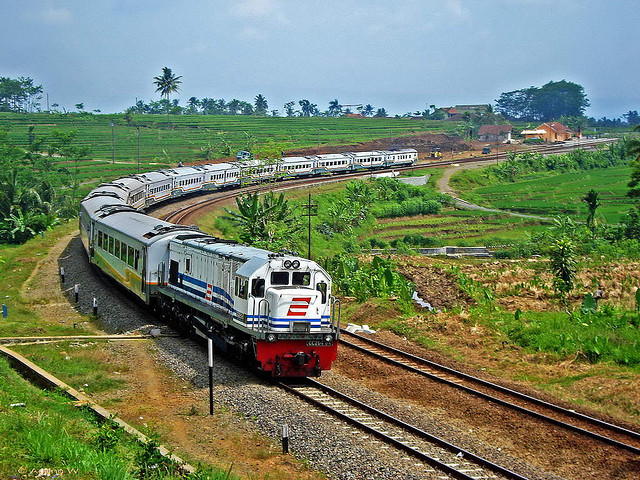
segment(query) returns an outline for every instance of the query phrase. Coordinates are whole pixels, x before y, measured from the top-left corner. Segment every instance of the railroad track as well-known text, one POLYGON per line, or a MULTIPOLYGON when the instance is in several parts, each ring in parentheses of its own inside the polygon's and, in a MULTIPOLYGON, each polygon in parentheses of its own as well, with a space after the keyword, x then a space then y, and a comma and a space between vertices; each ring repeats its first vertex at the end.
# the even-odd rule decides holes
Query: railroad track
MULTIPOLYGON (((214 191, 202 199, 176 209, 168 214, 161 216, 163 220, 178 224, 187 224, 190 216, 199 210, 236 197, 243 194, 267 189, 273 191, 280 191, 360 178, 365 178, 381 171, 368 171, 364 172, 357 172, 336 176, 318 177, 290 180, 283 182, 256 184, 228 191, 214 191)), ((509 155, 505 152, 492 154, 480 157, 475 156, 448 160, 438 160, 407 167, 398 167, 391 169, 398 172, 409 171, 419 168, 433 168, 461 164, 480 162, 506 160, 509 155)), ((598 140, 585 141, 579 144, 559 144, 539 146, 534 146, 522 150, 518 153, 528 151, 546 154, 566 152, 578 148, 589 150, 616 140, 614 139, 602 139, 598 140)))
POLYGON ((416 427, 329 387, 315 380, 307 379, 294 384, 281 382, 278 386, 296 395, 319 409, 327 412, 361 431, 366 435, 370 435, 425 464, 426 472, 437 474, 436 470, 462 480, 502 479, 526 480, 526 477, 520 475, 422 430, 416 427))
POLYGON ((508 388, 450 368, 381 343, 349 332, 343 329, 340 340, 342 344, 380 360, 467 393, 535 418, 636 454, 640 454, 640 433, 600 420, 508 388))

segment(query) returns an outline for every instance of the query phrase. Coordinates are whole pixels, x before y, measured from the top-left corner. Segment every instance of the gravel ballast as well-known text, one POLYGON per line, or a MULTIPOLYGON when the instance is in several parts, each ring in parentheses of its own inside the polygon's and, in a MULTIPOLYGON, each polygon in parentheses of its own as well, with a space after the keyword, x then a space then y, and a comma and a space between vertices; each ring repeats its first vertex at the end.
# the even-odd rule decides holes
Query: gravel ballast
MULTIPOLYGON (((289 426, 289 448, 291 454, 306 461, 314 468, 335 479, 367 479, 371 480, 448 478, 393 448, 388 448, 373 438, 353 429, 329 415, 322 414, 298 398, 285 392, 259 376, 217 355, 214 368, 214 401, 250 419, 259 431, 269 436, 275 444, 279 444, 283 425, 289 426)), ((139 331, 147 332, 152 327, 160 328, 163 333, 174 333, 150 313, 145 305, 88 264, 80 239, 75 237, 58 261, 65 270, 66 281, 63 287, 67 292, 70 302, 74 302, 73 285, 79 284, 79 301, 76 308, 87 315, 92 312, 93 298, 97 298, 99 323, 104 330, 115 333, 139 331)), ((408 422, 413 423, 433 434, 443 436, 448 441, 488 458, 531 479, 549 479, 560 478, 540 471, 477 440, 421 408, 404 404, 359 385, 356 381, 332 372, 325 372, 321 380, 333 387, 408 422)), ((206 347, 192 340, 179 337, 161 337, 156 340, 156 359, 178 376, 189 381, 198 389, 208 388, 208 380, 206 347)))

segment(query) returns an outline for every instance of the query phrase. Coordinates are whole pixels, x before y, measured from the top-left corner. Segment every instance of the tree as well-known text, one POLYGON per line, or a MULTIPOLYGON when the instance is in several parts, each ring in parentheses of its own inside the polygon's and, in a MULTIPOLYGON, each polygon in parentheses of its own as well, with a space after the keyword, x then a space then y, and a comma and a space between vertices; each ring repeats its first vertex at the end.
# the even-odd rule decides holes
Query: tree
POLYGON ((371 116, 374 110, 374 108, 372 105, 368 104, 364 106, 362 110, 362 114, 365 116, 371 116))
POLYGON ((328 111, 330 116, 339 116, 342 112, 342 107, 339 103, 337 99, 333 99, 335 100, 330 101, 328 111))
POLYGON ((42 86, 34 85, 33 79, 26 77, 21 77, 17 79, 13 79, 6 77, 0 77, 0 111, 19 112, 26 112, 39 111, 39 102, 42 92, 42 86))
POLYGON ((386 108, 378 108, 375 115, 373 116, 381 118, 383 117, 387 117, 387 113, 385 109, 386 108))
POLYGON ((629 111, 626 113, 622 115, 626 120, 629 125, 636 125, 640 124, 640 116, 637 111, 633 110, 635 111, 629 111))
POLYGON ((182 82, 181 80, 182 76, 178 76, 174 74, 171 69, 167 67, 163 67, 162 71, 162 75, 154 77, 154 83, 157 87, 156 92, 160 92, 162 97, 169 99, 171 93, 175 93, 179 92, 180 88, 179 87, 182 82))
POLYGON ((293 210, 282 193, 278 195, 270 191, 264 195, 261 202, 257 193, 247 194, 240 197, 236 197, 237 211, 225 209, 229 216, 225 217, 233 222, 241 230, 240 240, 248 244, 279 250, 286 246, 290 246, 293 235, 302 228, 302 224, 295 215, 293 210))
POLYGON ((298 102, 301 108, 302 116, 311 116, 316 114, 318 110, 317 109, 317 104, 314 104, 309 101, 310 100, 304 99, 298 102))
POLYGON ((586 222, 589 229, 594 233, 596 226, 595 216, 596 210, 600 205, 599 198, 598 199, 599 193, 592 189, 581 199, 587 204, 589 212, 587 218, 586 222))
MULTIPOLYGON (((627 150, 628 154, 634 157, 632 165, 631 179, 627 186, 631 189, 627 192, 627 196, 634 198, 640 198, 640 140, 635 138, 627 141, 627 150)), ((640 131, 640 124, 633 129, 636 131, 640 131)))
POLYGON ((201 105, 200 101, 195 97, 190 97, 187 103, 188 107, 187 112, 191 114, 196 113, 197 113, 199 108, 201 105))
POLYGON ((523 120, 546 121, 557 119, 563 116, 572 117, 582 117, 586 108, 590 105, 582 86, 575 83, 564 80, 557 82, 549 82, 540 88, 534 87, 503 93, 496 101, 496 110, 507 118, 523 120))
POLYGON ((286 114, 287 117, 291 117, 295 115, 294 107, 295 103, 294 101, 291 101, 284 104, 284 107, 286 114))
POLYGON ((550 265, 552 272, 555 276, 554 281, 554 287, 562 296, 566 300, 566 295, 572 290, 575 277, 577 273, 577 263, 575 259, 574 246, 571 240, 566 237, 561 237, 551 246, 550 253, 550 265))
POLYGON ((255 107, 254 111, 256 115, 260 115, 262 116, 266 115, 268 107, 268 104, 266 98, 261 94, 259 94, 255 97, 254 102, 254 107, 255 107))
POLYGON ((242 104, 241 100, 233 99, 227 103, 226 107, 228 114, 233 115, 238 115, 241 111, 242 104))

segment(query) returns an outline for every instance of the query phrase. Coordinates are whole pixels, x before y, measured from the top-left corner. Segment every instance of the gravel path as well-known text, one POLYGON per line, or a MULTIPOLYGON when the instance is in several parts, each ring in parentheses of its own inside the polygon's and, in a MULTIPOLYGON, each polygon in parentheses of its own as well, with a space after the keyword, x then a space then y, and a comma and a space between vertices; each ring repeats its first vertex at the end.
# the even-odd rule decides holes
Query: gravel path
MULTIPOLYGON (((395 479, 428 479, 443 478, 439 473, 431 471, 395 449, 386 447, 377 441, 311 408, 304 402, 272 385, 260 377, 245 370, 220 356, 216 356, 214 372, 214 400, 219 405, 223 405, 253 421, 257 429, 279 443, 283 424, 289 425, 290 453, 316 469, 327 473, 330 478, 343 480, 360 479, 378 480, 395 479)), ((156 324, 167 334, 170 330, 153 317, 143 304, 89 265, 80 241, 76 236, 58 260, 65 269, 67 294, 73 302, 73 285, 77 283, 81 287, 77 308, 84 313, 91 313, 93 297, 99 301, 99 321, 103 329, 109 332, 146 331, 156 324)), ((497 449, 476 440, 468 432, 462 432, 421 408, 404 404, 358 385, 352 380, 333 372, 324 372, 322 380, 334 387, 362 399, 391 414, 415 423, 430 432, 443 436, 451 442, 490 458, 533 479, 549 479, 560 478, 539 472, 520 461, 502 454, 497 449)), ((208 388, 206 348, 191 339, 162 337, 157 339, 157 360, 180 377, 188 380, 198 389, 208 388)))

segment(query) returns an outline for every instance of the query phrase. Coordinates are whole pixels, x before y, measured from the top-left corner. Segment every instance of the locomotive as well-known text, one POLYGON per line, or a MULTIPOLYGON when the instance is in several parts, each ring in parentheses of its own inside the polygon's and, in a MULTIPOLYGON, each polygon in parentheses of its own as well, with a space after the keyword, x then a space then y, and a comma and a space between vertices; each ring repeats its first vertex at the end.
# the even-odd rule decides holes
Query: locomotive
POLYGON ((272 177, 278 179, 327 174, 411 164, 417 160, 417 151, 410 149, 352 153, 283 158, 269 165, 253 160, 175 168, 129 176, 99 186, 82 199, 79 217, 79 226, 82 242, 90 261, 159 314, 170 324, 200 336, 211 338, 219 349, 245 361, 261 371, 276 377, 295 377, 318 376, 335 361, 340 328, 340 303, 331 293, 331 278, 316 262, 295 255, 267 251, 207 235, 195 227, 176 225, 145 215, 144 210, 151 205, 192 193, 240 186, 272 177))

